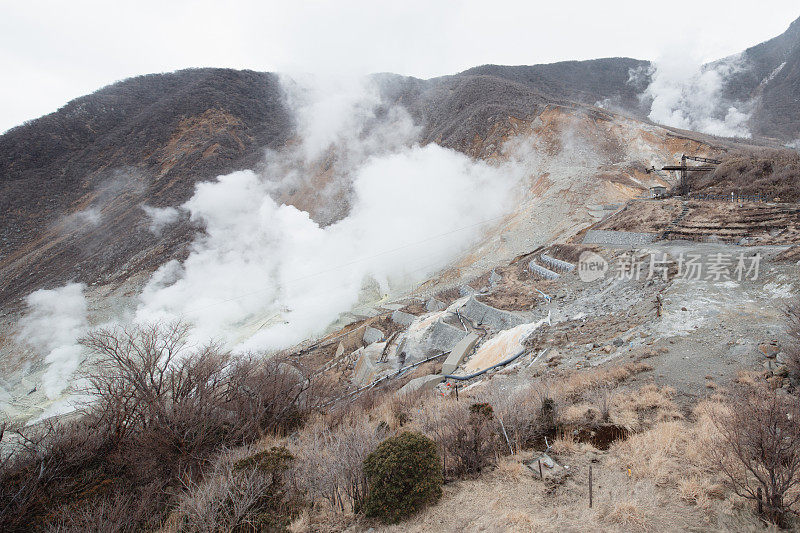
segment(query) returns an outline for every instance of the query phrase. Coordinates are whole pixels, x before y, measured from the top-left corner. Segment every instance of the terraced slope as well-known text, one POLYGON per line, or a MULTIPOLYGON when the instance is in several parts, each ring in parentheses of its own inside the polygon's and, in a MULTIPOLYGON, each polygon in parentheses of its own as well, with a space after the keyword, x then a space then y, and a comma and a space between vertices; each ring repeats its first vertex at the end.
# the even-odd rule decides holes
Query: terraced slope
POLYGON ((727 242, 737 242, 742 240, 764 244, 788 244, 797 242, 800 232, 800 207, 795 204, 776 205, 764 204, 748 204, 740 206, 715 202, 694 202, 688 202, 686 215, 668 229, 668 238, 675 239, 701 240, 718 239, 727 242))

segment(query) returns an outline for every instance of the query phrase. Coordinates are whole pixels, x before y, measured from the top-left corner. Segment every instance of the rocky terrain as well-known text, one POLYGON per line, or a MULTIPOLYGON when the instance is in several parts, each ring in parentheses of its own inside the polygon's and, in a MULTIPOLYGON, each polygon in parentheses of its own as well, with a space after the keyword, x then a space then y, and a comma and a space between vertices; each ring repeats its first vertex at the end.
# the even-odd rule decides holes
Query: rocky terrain
MULTIPOLYGON (((359 405, 372 439, 408 424, 436 435, 424 410, 463 398, 501 410, 502 398, 525 389, 530 406, 534 387, 559 389, 559 459, 608 467, 601 482, 668 499, 679 469, 671 462, 663 484, 650 479, 642 447, 627 449, 648 431, 700 432, 698 407, 747 378, 788 396, 799 386, 791 368, 792 332, 784 310, 797 297, 800 224, 798 156, 784 145, 800 137, 800 21, 782 35, 743 52, 719 91, 724 102, 748 103, 751 138, 726 138, 660 125, 648 119, 655 64, 627 58, 522 66, 483 65, 452 76, 423 80, 390 74, 374 75, 354 86, 316 85, 276 74, 222 69, 197 69, 133 78, 102 89, 0 136, 0 412, 13 428, 42 427, 75 409, 84 383, 72 380, 95 361, 79 339, 99 326, 185 319, 187 344, 279 362, 279 373, 325 385, 325 400, 286 427, 256 428, 259 441, 237 436, 224 446, 265 446, 273 438, 302 455, 322 441, 329 447, 350 405, 359 405), (677 178, 660 167, 677 164, 683 154, 722 161, 706 174, 690 173, 691 196, 653 199, 651 187, 674 188, 677 178), (298 433, 277 435, 289 426, 298 433)), ((646 511, 607 509, 586 519, 598 528, 656 530, 667 524, 654 501, 636 500, 646 511)), ((702 520, 709 529, 731 527, 713 496, 721 492, 704 485, 669 511, 690 513, 681 528, 702 520)), ((518 444, 492 433, 514 459, 505 464, 513 483, 530 479, 533 447, 549 453, 554 431, 518 444)), ((358 518, 358 502, 343 504, 337 487, 329 516, 303 515, 323 529, 372 527, 358 518)), ((581 487, 556 463, 557 483, 538 473, 545 493, 558 493, 572 527, 586 518, 573 512, 581 487)), ((440 511, 460 504, 473 481, 480 489, 508 482, 499 469, 487 478, 460 481, 448 489, 440 511)), ((205 468, 219 459, 204 456, 182 489, 167 475, 158 495, 196 495, 205 468)), ((147 483, 116 470, 73 491, 82 498, 124 478, 139 490, 147 483)), ((522 529, 542 525, 528 512, 542 497, 536 488, 525 511, 492 522, 522 529)), ((460 530, 460 524, 433 511, 418 517, 412 528, 460 530)), ((165 532, 190 503, 173 500, 156 515, 165 532)), ((493 529, 474 513, 465 519, 469 530, 493 529)), ((693 476, 712 476, 695 461, 693 476)), ((741 510, 725 492, 725 505, 741 510)))

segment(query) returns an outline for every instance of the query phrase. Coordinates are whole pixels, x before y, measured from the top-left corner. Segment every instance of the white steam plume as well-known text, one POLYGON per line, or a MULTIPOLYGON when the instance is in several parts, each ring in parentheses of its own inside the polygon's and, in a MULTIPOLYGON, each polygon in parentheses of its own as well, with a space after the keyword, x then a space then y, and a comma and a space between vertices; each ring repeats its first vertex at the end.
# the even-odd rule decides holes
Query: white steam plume
POLYGON ((144 204, 142 208, 150 219, 149 230, 156 235, 160 235, 164 227, 175 222, 179 217, 179 211, 176 209, 171 207, 163 208, 152 207, 144 204))
POLYGON ((29 345, 44 356, 44 361, 48 366, 42 377, 42 388, 47 397, 51 399, 57 398, 70 383, 73 374, 78 367, 82 358, 81 348, 78 344, 78 339, 85 333, 87 326, 87 305, 83 293, 85 285, 77 283, 73 283, 51 290, 38 290, 27 296, 26 300, 29 310, 20 322, 21 329, 18 335, 18 341, 29 345))
POLYGON ((244 348, 265 349, 281 347, 298 341, 323 328, 356 302, 364 279, 371 276, 387 287, 417 281, 443 267, 481 234, 481 222, 494 219, 507 212, 517 174, 468 159, 465 155, 433 145, 370 160, 358 171, 354 184, 355 198, 350 216, 323 229, 305 213, 291 206, 275 204, 261 178, 249 170, 219 177, 216 182, 200 184, 186 207, 194 220, 204 222, 207 234, 195 243, 193 251, 182 266, 173 261, 160 269, 143 292, 139 320, 185 317, 195 324, 202 336, 237 339, 237 329, 255 318, 280 314, 283 323, 260 330, 242 344, 244 348))
MULTIPOLYGON (((651 82, 641 97, 651 99, 649 118, 655 122, 679 128, 721 136, 750 138, 751 134, 747 125, 752 107, 751 103, 732 102, 724 100, 721 94, 726 77, 743 68, 740 58, 732 57, 704 67, 685 55, 669 55, 656 62, 650 72, 651 82)), ((632 78, 637 77, 634 71, 632 78)))
POLYGON ((376 118, 379 99, 369 90, 360 100, 350 93, 342 97, 324 91, 302 90, 305 99, 298 110, 300 147, 287 153, 271 154, 263 174, 243 170, 197 186, 194 196, 182 207, 207 229, 183 264, 173 261, 158 270, 142 293, 137 320, 185 318, 195 324, 197 338, 219 338, 242 349, 271 349, 287 346, 318 332, 357 302, 363 282, 372 278, 385 290, 415 283, 447 265, 480 237, 487 221, 495 221, 509 210, 522 172, 515 166, 494 167, 438 145, 419 146, 410 143, 418 133, 407 114, 396 107, 376 118), (312 180, 312 160, 329 157, 334 152, 338 188, 347 183, 350 209, 348 215, 327 227, 316 223, 308 212, 275 201, 276 183, 301 185, 312 180), (308 95, 325 95, 322 103, 308 95), (348 111, 340 114, 336 100, 348 111))
POLYGON ((88 230, 99 225, 102 220, 102 212, 96 207, 92 207, 73 213, 63 218, 63 223, 65 231, 74 232, 82 230, 88 230))

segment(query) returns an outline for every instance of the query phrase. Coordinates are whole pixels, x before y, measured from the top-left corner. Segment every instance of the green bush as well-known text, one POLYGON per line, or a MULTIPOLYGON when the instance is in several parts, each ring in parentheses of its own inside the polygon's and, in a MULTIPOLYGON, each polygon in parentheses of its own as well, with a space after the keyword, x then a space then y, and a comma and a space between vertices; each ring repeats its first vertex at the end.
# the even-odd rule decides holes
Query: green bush
POLYGON ((378 518, 388 523, 395 523, 416 512, 427 504, 435 502, 441 497, 443 480, 441 463, 438 457, 435 442, 418 433, 404 432, 383 442, 365 459, 364 466, 368 484, 368 495, 365 508, 365 516, 378 518))

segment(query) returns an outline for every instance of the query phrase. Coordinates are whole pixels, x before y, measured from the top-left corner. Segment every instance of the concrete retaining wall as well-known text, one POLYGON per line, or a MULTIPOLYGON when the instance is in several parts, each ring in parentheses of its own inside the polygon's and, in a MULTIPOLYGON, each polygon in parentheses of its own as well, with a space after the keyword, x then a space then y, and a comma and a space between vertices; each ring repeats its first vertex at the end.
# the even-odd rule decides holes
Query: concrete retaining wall
POLYGON ((465 337, 466 333, 463 329, 459 329, 437 320, 423 333, 406 333, 398 345, 397 354, 404 353, 404 365, 412 364, 437 354, 451 350, 459 341, 465 337))
POLYGON ((575 269, 575 265, 571 263, 554 258, 545 254, 541 254, 541 260, 547 267, 551 269, 563 271, 570 272, 575 269))
POLYGON ((444 303, 432 297, 426 302, 425 306, 427 311, 432 312, 442 310, 448 307, 444 303))
POLYGON ((536 264, 535 260, 532 260, 529 264, 529 268, 532 272, 541 277, 545 279, 552 280, 558 279, 560 275, 556 272, 550 270, 540 265, 536 264))
POLYGON ((391 316, 392 321, 399 325, 406 326, 410 325, 416 318, 414 315, 398 310, 395 310, 391 316))
POLYGON ((391 370, 390 366, 386 364, 379 364, 378 362, 386 345, 385 343, 373 343, 356 351, 353 355, 356 359, 354 368, 353 381, 359 385, 364 385, 373 381, 381 371, 391 370))
POLYGON ((466 332, 444 323, 439 320, 432 329, 427 339, 427 348, 429 352, 426 356, 433 355, 433 352, 438 352, 451 350, 455 344, 461 340, 466 334, 466 332))
POLYGON ((366 327, 363 337, 363 342, 368 345, 373 343, 378 342, 384 339, 384 335, 382 331, 378 329, 370 327, 366 327))
POLYGON ((445 379, 443 375, 429 375, 413 379, 410 381, 399 390, 397 394, 401 395, 413 392, 431 390, 445 379))
POLYGON ((451 352, 443 364, 441 374, 451 374, 460 366, 467 354, 471 352, 480 337, 474 333, 470 333, 455 345, 451 352))
POLYGON ((461 315, 467 317, 473 324, 487 326, 496 331, 507 329, 526 322, 526 319, 511 312, 497 309, 478 301, 472 295, 459 311, 461 315))

